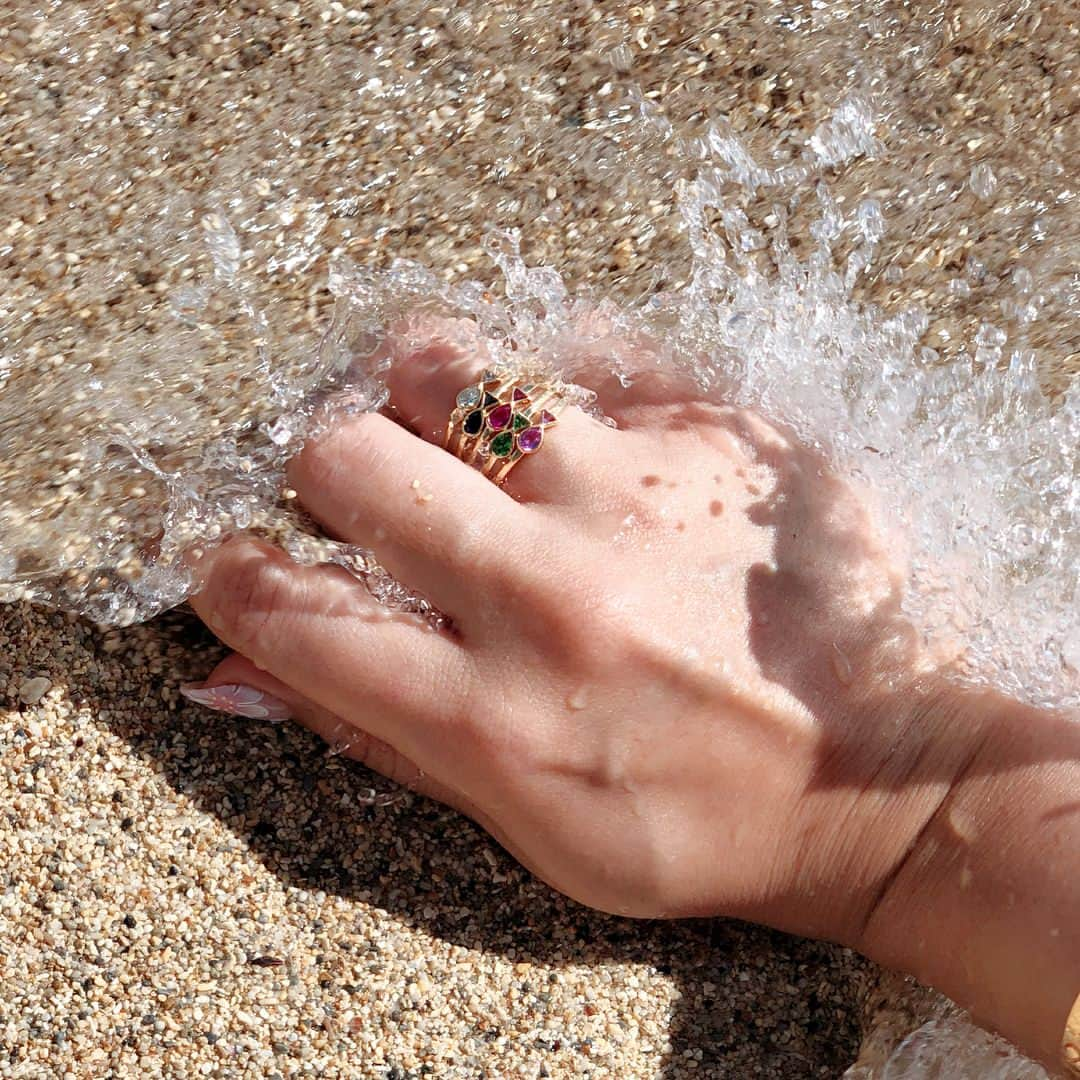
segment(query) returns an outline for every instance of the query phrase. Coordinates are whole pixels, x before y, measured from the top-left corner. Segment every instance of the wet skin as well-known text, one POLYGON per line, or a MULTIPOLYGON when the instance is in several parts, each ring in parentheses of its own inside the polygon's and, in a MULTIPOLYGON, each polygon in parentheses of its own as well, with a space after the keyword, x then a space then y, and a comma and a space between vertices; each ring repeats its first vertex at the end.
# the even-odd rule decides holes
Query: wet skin
MULTIPOLYGON (((390 340, 393 414, 345 417, 306 447, 290 466, 289 485, 329 534, 372 550, 385 567, 447 615, 444 629, 384 609, 342 569, 297 566, 267 544, 236 537, 204 560, 196 611, 234 651, 205 684, 264 694, 254 707, 299 720, 381 773, 462 810, 549 884, 587 905, 631 916, 733 915, 847 943, 930 979, 1044 1058, 1064 1024, 1070 975, 1048 949, 1027 950, 1042 985, 1039 995, 985 1002, 984 984, 1001 982, 999 969, 948 963, 914 913, 942 875, 956 875, 939 828, 961 812, 973 851, 984 838, 986 798, 1012 798, 1018 785, 1034 785, 1033 806, 1060 811, 1075 780, 1080 748, 1024 713, 1029 741, 1010 741, 1016 703, 956 688, 901 615, 898 547, 876 529, 869 501, 789 432, 751 412, 705 401, 674 376, 643 376, 628 389, 611 379, 593 384, 613 429, 573 407, 501 489, 440 448, 453 396, 484 367, 466 324, 426 324, 404 328, 390 340)), ((1080 936, 1072 925, 1058 932, 1055 948, 1080 959, 1080 936)), ((984 876, 1005 873, 989 856, 973 863, 984 876)), ((968 934, 961 895, 952 933, 968 934)), ((1060 813, 1055 830, 1075 830, 1077 814, 1060 813)))

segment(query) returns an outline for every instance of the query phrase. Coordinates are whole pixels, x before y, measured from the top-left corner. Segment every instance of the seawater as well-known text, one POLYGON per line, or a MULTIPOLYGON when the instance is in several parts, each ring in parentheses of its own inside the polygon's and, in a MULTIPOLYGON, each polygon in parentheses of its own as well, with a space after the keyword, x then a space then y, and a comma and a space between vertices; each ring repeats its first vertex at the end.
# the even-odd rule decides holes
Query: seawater
MULTIPOLYGON (((14 502, 4 503, 0 564, 7 593, 58 602, 112 623, 146 618, 183 600, 191 584, 178 559, 188 547, 255 524, 291 529, 280 507, 281 468, 303 440, 316 393, 350 391, 352 408, 379 407, 385 396, 365 357, 392 321, 423 310, 474 319, 495 352, 534 353, 572 379, 577 358, 605 350, 626 383, 646 364, 682 368, 697 377, 703 391, 783 419, 876 494, 889 525, 908 540, 911 564, 905 606, 930 646, 960 653, 970 674, 1032 701, 1069 707, 1080 704, 1080 381, 1071 379, 1056 402, 1040 386, 1038 360, 1024 333, 1046 301, 1032 272, 1018 265, 1002 290, 1000 325, 982 323, 973 339, 947 357, 924 342, 933 314, 914 302, 889 315, 852 297, 859 280, 874 271, 889 224, 877 195, 839 203, 832 185, 856 160, 883 151, 871 102, 851 95, 812 134, 800 156, 781 165, 759 163, 742 140, 715 123, 694 137, 679 134, 660 108, 640 99, 636 121, 652 160, 682 174, 667 193, 686 239, 681 282, 627 303, 575 292, 554 266, 532 266, 520 255, 518 232, 491 230, 483 241, 502 283, 448 282, 421 264, 399 261, 387 269, 370 269, 342 257, 331 261, 327 284, 337 304, 321 340, 279 341, 242 265, 261 224, 234 220, 225 206, 201 215, 184 239, 204 246, 213 273, 166 297, 181 361, 216 320, 241 325, 253 349, 259 421, 246 414, 169 465, 168 434, 189 432, 196 403, 177 395, 149 407, 118 378, 68 383, 75 404, 108 402, 107 425, 88 424, 77 469, 126 474, 128 495, 154 489, 160 512, 139 518, 144 536, 129 534, 123 509, 86 499, 80 547, 58 533, 65 516, 44 522, 14 502), (788 218, 809 207, 809 241, 797 254, 788 236, 788 218), (766 200, 768 210, 753 223, 745 210, 749 199, 766 200), (655 344, 648 356, 618 343, 645 339, 655 344)), ((35 434, 21 424, 25 406, 7 389, 4 447, 15 459, 31 455, 35 434)), ((270 256, 303 268, 326 219, 326 209, 306 206, 312 225, 291 251, 270 256)), ((979 270, 973 264, 953 283, 958 290, 979 270)), ((161 359, 176 363, 163 341, 161 359)))

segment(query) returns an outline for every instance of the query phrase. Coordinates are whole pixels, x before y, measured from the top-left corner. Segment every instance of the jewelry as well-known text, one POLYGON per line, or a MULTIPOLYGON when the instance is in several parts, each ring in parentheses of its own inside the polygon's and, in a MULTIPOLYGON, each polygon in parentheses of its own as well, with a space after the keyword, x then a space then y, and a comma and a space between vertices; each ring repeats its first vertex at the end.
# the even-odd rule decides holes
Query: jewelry
POLYGON ((557 381, 548 382, 519 372, 487 370, 482 373, 478 382, 461 390, 457 396, 447 429, 445 447, 466 463, 475 465, 496 483, 502 483, 511 470, 520 460, 537 452, 543 444, 547 430, 557 423, 558 415, 567 403, 569 388, 557 381))

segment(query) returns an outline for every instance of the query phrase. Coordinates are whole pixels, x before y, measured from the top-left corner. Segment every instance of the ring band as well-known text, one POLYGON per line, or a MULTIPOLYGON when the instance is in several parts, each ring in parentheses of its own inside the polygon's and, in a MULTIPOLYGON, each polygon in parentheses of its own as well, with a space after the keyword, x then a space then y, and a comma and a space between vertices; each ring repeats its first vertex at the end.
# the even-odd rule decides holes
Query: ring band
POLYGON ((478 382, 464 388, 458 393, 447 429, 444 447, 466 463, 474 465, 497 484, 501 484, 514 466, 522 459, 536 453, 543 444, 547 430, 556 424, 568 398, 568 387, 557 381, 548 381, 512 371, 502 372, 490 369, 483 372, 478 382))

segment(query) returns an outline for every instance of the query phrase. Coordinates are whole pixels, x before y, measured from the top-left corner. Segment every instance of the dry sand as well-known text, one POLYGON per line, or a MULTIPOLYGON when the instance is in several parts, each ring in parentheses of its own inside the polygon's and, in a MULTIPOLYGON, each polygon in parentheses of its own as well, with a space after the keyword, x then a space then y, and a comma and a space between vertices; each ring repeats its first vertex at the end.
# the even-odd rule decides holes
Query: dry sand
MULTIPOLYGON (((257 359, 247 323, 222 314, 193 347, 168 314, 168 295, 206 267, 170 230, 233 197, 238 216, 277 213, 290 197, 297 217, 273 223, 283 251, 321 205, 334 203, 312 263, 253 272, 253 297, 267 299, 273 340, 307 351, 326 318, 325 259, 333 251, 379 264, 407 254, 447 275, 487 273, 479 240, 488 222, 522 226, 530 258, 557 264, 570 280, 633 297, 648 287, 659 255, 678 281, 676 226, 665 189, 644 209, 619 202, 615 160, 572 158, 575 134, 599 124, 632 81, 686 122, 723 113, 751 145, 802 144, 851 81, 851 52, 897 71, 911 42, 928 58, 921 81, 897 89, 903 161, 852 169, 836 191, 881 188, 891 224, 886 272, 861 285, 865 297, 887 306, 922 301, 938 314, 931 337, 946 352, 992 312, 1039 215, 1056 243, 1036 252, 1049 279, 1062 252, 1075 251, 1076 214, 1054 197, 1075 161, 1076 13, 962 4, 940 25, 934 8, 917 4, 849 20, 818 13, 817 52, 804 47, 809 5, 694 3, 607 4, 363 3, 68 3, 0 3, 0 344, 23 362, 3 393, 22 415, 0 427, 0 505, 44 565, 91 537, 107 505, 127 527, 153 515, 141 478, 59 480, 62 461, 109 402, 58 395, 56 382, 80 362, 124 394, 163 402, 184 421, 169 452, 182 455, 216 424, 258 412, 257 359), (946 288, 975 252, 983 265, 964 297, 946 288), (982 161, 998 181, 989 205, 967 182, 982 161), (374 77, 406 86, 392 104, 363 91, 374 77), (198 364, 198 408, 182 370, 198 364)), ((215 718, 178 698, 177 683, 204 675, 219 654, 211 637, 181 612, 132 629, 101 631, 72 617, 17 603, 0 609, 0 1073, 2 1077, 656 1077, 837 1077, 855 1057, 873 971, 850 952, 729 922, 633 923, 594 915, 550 893, 459 816, 412 796, 385 808, 356 802, 366 778, 297 730, 215 718)), ((1033 333, 1048 384, 1059 385, 1080 357, 1075 321, 1046 338, 1070 297, 1052 297, 1033 333)))
POLYGON ((0 1077, 518 1077, 837 1077, 856 1052, 867 966, 845 950, 728 922, 641 923, 602 917, 566 901, 532 879, 477 829, 454 813, 411 795, 388 807, 358 806, 356 793, 372 779, 298 729, 221 719, 182 701, 176 683, 206 672, 219 651, 194 619, 175 614, 126 631, 99 632, 72 618, 15 605, 0 610, 0 738, 4 766, 0 774, 0 1077), (36 705, 20 704, 19 687, 36 677, 53 684, 36 705))

